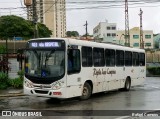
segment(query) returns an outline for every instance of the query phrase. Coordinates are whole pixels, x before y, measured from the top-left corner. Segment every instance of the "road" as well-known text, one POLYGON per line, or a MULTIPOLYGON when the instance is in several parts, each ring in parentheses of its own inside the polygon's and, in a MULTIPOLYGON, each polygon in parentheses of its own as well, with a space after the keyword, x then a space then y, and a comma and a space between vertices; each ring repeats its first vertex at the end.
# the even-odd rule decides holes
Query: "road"
MULTIPOLYGON (((94 94, 89 100, 84 101, 80 101, 76 98, 62 101, 61 102, 57 102, 56 100, 40 97, 23 96, 19 97, 0 98, 0 110, 35 110, 39 111, 44 110, 49 110, 48 112, 51 110, 62 110, 70 112, 69 116, 55 116, 54 119, 69 119, 73 118, 80 119, 97 119, 101 118, 108 119, 134 119, 136 118, 134 117, 124 117, 124 115, 120 113, 122 112, 126 112, 127 110, 131 110, 130 114, 136 114, 138 110, 142 110, 138 113, 148 112, 150 110, 160 110, 160 79, 159 77, 147 77, 147 78, 144 84, 140 86, 133 87, 129 92, 118 91, 118 90, 105 93, 94 94), (86 110, 90 110, 92 112, 86 112, 86 110), (78 116, 74 116, 78 113, 78 116), (107 111, 107 110, 111 110, 112 111, 107 111), (72 111, 67 111, 70 110, 72 111), (88 115, 90 116, 85 116, 88 115)), ((65 114, 63 111, 61 112, 57 114, 64 115, 66 115, 65 114)), ((38 117, 37 119, 45 119, 46 117, 38 117)), ((139 117, 135 119, 143 119, 144 117, 139 117)), ((50 116, 51 117, 47 117, 48 118, 50 119, 54 118, 50 116)), ((152 117, 145 117, 146 118, 150 119, 152 117)), ((53 113, 49 113, 50 115, 54 115, 53 113)), ((35 119, 37 118, 35 117, 29 117, 35 119)), ((154 119, 158 119, 158 117, 154 117, 154 119)), ((13 118, 15 117, 11 117, 9 118, 13 118)), ((26 118, 28 117, 23 117, 26 118)))

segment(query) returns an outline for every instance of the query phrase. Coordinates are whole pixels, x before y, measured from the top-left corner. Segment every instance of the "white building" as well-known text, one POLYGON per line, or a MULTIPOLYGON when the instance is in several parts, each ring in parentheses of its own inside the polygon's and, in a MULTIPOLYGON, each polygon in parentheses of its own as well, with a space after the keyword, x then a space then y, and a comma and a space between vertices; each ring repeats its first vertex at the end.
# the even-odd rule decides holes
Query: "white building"
MULTIPOLYGON (((38 18, 38 22, 45 24, 52 32, 52 37, 65 37, 66 35, 66 4, 65 0, 37 0, 36 2, 36 6, 38 18)), ((28 19, 31 20, 32 20, 32 6, 28 8, 28 19)))
MULTIPOLYGON (((104 22, 100 22, 93 30, 93 36, 95 41, 100 42, 107 42, 123 45, 125 44, 125 30, 117 30, 117 26, 116 23, 108 23, 108 21, 104 22)), ((139 27, 135 27, 131 29, 130 30, 130 47, 139 48, 140 48, 140 29, 139 27)), ((144 48, 147 49, 152 49, 154 48, 153 31, 154 30, 143 30, 143 34, 144 48)))
POLYGON ((108 21, 104 22, 100 22, 93 30, 93 36, 96 41, 103 42, 112 42, 113 40, 114 38, 115 40, 116 36, 117 27, 116 23, 108 23, 108 21))

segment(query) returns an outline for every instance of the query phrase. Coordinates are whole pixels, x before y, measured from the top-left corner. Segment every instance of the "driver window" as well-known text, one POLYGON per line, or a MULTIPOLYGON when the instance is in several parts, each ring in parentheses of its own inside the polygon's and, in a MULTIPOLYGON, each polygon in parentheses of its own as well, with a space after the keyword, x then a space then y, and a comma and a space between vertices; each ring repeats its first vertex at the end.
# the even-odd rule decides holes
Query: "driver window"
POLYGON ((67 66, 68 74, 79 73, 81 68, 80 65, 80 51, 77 49, 69 49, 68 52, 68 56, 67 60, 68 58, 67 64, 68 62, 67 66))

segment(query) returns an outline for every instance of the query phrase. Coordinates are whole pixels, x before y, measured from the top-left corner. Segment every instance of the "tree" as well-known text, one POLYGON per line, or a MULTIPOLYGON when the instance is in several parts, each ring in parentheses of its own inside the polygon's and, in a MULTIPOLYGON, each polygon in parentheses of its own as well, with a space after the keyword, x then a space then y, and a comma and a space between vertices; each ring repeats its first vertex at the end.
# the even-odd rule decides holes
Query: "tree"
MULTIPOLYGON (((30 21, 24 19, 20 17, 12 15, 8 16, 1 16, 0 19, 0 39, 9 39, 7 38, 13 39, 13 37, 22 37, 24 39, 29 39, 34 37, 34 28, 35 28, 34 24, 30 21)), ((38 28, 40 29, 39 32, 39 36, 44 37, 48 37, 52 34, 51 31, 44 25, 39 23, 38 22, 39 26, 38 28)))
POLYGON ((67 37, 78 37, 79 35, 80 34, 76 31, 67 31, 66 33, 67 37))
POLYGON ((155 49, 159 49, 159 42, 157 41, 155 41, 155 49))
MULTIPOLYGON (((89 35, 89 33, 87 33, 87 36, 93 37, 93 35, 89 35)), ((86 37, 86 34, 83 34, 85 35, 81 35, 84 37, 86 37)))
POLYGON ((47 28, 46 25, 39 23, 38 24, 38 30, 40 39, 42 37, 50 37, 52 35, 52 31, 47 28))

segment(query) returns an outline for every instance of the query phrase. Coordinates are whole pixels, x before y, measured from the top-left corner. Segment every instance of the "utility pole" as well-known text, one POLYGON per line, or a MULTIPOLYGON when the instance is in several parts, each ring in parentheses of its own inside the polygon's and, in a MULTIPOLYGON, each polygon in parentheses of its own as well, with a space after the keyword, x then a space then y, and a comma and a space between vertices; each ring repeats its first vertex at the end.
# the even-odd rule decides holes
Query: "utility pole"
POLYGON ((142 16, 143 12, 140 8, 140 15, 139 13, 140 19, 140 48, 143 49, 144 49, 144 44, 143 37, 143 33, 142 20, 142 16))
POLYGON ((37 22, 38 18, 37 17, 37 13, 36 4, 37 4, 36 0, 24 0, 24 5, 26 5, 27 9, 27 13, 28 21, 31 15, 32 17, 32 19, 35 26, 34 33, 34 38, 38 37, 38 33, 37 22), (31 12, 32 11, 34 12, 31 12))
POLYGON ((125 46, 131 47, 130 46, 130 39, 129 26, 129 21, 128 8, 128 0, 125 0, 125 46))
POLYGON ((34 3, 32 4, 33 10, 33 17, 32 15, 33 19, 33 22, 35 26, 34 34, 34 38, 37 38, 38 37, 38 33, 37 20, 38 20, 37 15, 37 11, 36 7, 37 5, 36 0, 31 1, 34 3))
POLYGON ((87 39, 88 32, 87 28, 88 30, 88 24, 86 20, 86 24, 83 26, 86 26, 85 30, 86 28, 86 41, 88 38, 87 39))

